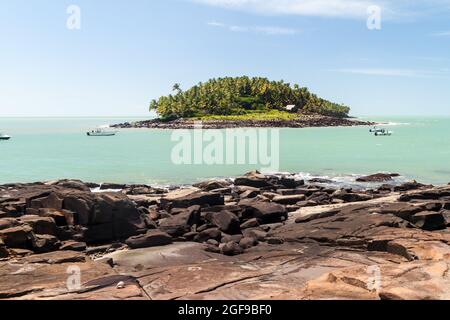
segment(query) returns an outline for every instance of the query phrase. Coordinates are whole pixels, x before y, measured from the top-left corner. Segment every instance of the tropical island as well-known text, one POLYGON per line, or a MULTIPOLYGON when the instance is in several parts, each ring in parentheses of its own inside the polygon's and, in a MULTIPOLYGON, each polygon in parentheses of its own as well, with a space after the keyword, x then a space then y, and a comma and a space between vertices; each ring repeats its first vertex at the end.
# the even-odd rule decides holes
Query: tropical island
POLYGON ((267 78, 242 76, 211 79, 204 83, 200 83, 185 91, 182 90, 179 84, 173 85, 173 94, 161 97, 157 100, 152 100, 149 107, 150 111, 154 111, 158 114, 159 118, 152 120, 115 125, 115 127, 128 128, 132 127, 165 128, 188 128, 193 127, 195 121, 202 121, 205 128, 252 127, 303 127, 373 125, 373 123, 359 121, 349 118, 350 108, 345 105, 328 101, 312 93, 305 87, 301 87, 297 84, 292 85, 283 81, 271 81, 267 78))

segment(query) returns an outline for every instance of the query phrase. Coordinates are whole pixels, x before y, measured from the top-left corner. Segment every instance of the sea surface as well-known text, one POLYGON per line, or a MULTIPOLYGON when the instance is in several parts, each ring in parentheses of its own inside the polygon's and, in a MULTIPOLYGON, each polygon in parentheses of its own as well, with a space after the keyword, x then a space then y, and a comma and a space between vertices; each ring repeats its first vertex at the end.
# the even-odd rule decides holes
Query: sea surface
MULTIPOLYGON (((210 165, 204 164, 181 165, 174 163, 171 154, 177 143, 171 140, 172 131, 141 129, 121 130, 115 137, 88 137, 85 131, 100 125, 142 120, 138 118, 0 118, 0 131, 14 137, 9 141, 0 141, 0 183, 30 182, 69 178, 95 182, 140 183, 160 185, 187 184, 210 178, 236 176, 260 167, 253 164, 210 165)), ((332 178, 341 183, 351 183, 357 176, 379 172, 390 172, 401 173, 403 179, 415 179, 423 183, 444 184, 450 182, 450 118, 412 117, 364 117, 364 119, 388 123, 385 127, 394 133, 389 137, 376 137, 369 133, 369 127, 308 128, 304 129, 279 129, 279 171, 296 173, 303 178, 316 177, 332 178)))

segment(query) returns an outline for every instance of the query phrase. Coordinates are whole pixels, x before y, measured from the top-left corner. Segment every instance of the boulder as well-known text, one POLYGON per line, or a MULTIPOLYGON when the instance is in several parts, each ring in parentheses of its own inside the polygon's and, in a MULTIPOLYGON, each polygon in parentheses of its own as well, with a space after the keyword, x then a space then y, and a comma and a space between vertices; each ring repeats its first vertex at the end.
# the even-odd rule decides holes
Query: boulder
POLYGON ((57 238, 55 236, 46 234, 36 234, 32 239, 32 243, 33 251, 37 253, 46 253, 58 250, 59 249, 61 244, 57 238))
POLYGON ((164 232, 157 230, 149 230, 147 233, 142 235, 131 237, 126 240, 126 243, 130 248, 135 249, 161 246, 168 245, 172 243, 172 237, 168 234, 164 232))
POLYGON ((221 240, 222 235, 221 231, 217 228, 213 228, 202 231, 193 239, 197 242, 201 242, 202 243, 212 239, 219 241, 221 240))
POLYGON ((73 251, 77 251, 82 252, 86 250, 87 246, 85 242, 67 241, 61 244, 60 250, 73 251))
POLYGON ((126 188, 128 186, 124 184, 110 183, 104 183, 100 185, 100 190, 122 190, 126 188))
POLYGON ((66 188, 71 189, 87 192, 91 191, 90 190, 90 186, 79 180, 60 180, 53 185, 55 185, 66 188))
POLYGON ((257 245, 258 243, 258 242, 255 238, 251 237, 245 237, 241 239, 239 243, 240 247, 245 250, 253 247, 257 245))
POLYGON ((27 200, 27 207, 35 209, 48 208, 59 210, 61 210, 63 206, 63 199, 61 195, 56 192, 50 192, 49 194, 42 197, 36 198, 32 197, 27 200))
POLYGON ((244 236, 241 234, 231 235, 223 234, 222 236, 221 243, 226 244, 224 243, 233 242, 239 243, 242 239, 244 236))
POLYGON ((36 234, 43 235, 51 235, 55 236, 57 233, 56 225, 54 219, 49 217, 42 217, 38 216, 26 215, 27 216, 22 216, 19 220, 19 221, 28 225, 32 228, 34 233, 36 234))
POLYGON ((259 227, 260 225, 257 218, 253 218, 246 221, 247 222, 242 223, 240 227, 242 231, 243 230, 245 229, 259 227))
POLYGON ((264 175, 259 173, 260 172, 254 171, 256 172, 251 172, 241 177, 236 178, 234 182, 235 186, 245 186, 257 188, 263 188, 270 187, 274 186, 270 183, 268 178, 264 175))
POLYGON ((33 231, 31 227, 27 225, 21 225, 23 226, 18 226, 0 230, 0 239, 2 239, 5 245, 10 248, 17 248, 26 249, 30 247, 31 242, 30 242, 33 236, 33 231))
POLYGON ((196 205, 204 206, 206 205, 213 206, 220 205, 224 205, 224 198, 221 194, 217 193, 213 193, 200 191, 194 191, 190 190, 186 191, 182 190, 178 190, 168 194, 161 199, 161 205, 163 209, 169 210, 173 208, 187 208, 196 205))
POLYGON ((190 231, 192 226, 199 223, 200 217, 200 206, 196 205, 190 207, 186 209, 181 213, 180 213, 175 216, 171 216, 168 218, 163 219, 159 221, 159 229, 165 232, 174 237, 178 237, 190 231))
POLYGON ((412 217, 412 222, 418 227, 424 230, 430 231, 447 229, 447 222, 445 218, 442 213, 438 212, 430 211, 424 211, 416 214, 412 217))
POLYGON ((19 226, 21 224, 17 219, 11 218, 3 218, 1 219, 0 220, 0 230, 8 229, 10 228, 19 226))
POLYGON ((87 226, 90 221, 91 212, 93 211, 93 207, 94 203, 91 195, 79 194, 75 195, 70 195, 64 198, 64 202, 63 207, 64 209, 75 213, 75 224, 80 225, 87 226))
POLYGON ((281 177, 278 183, 285 187, 286 188, 290 189, 294 189, 305 185, 305 184, 304 180, 298 180, 292 177, 281 177))
POLYGON ((261 242, 265 240, 267 236, 267 232, 257 228, 252 228, 254 229, 245 229, 243 232, 244 237, 251 238, 252 238, 258 241, 262 241, 261 242))
POLYGON ((254 199, 250 199, 246 200, 239 201, 239 205, 246 209, 243 215, 246 218, 256 218, 263 224, 278 222, 286 220, 288 215, 286 208, 282 205, 274 203, 266 202, 259 201, 254 199))
POLYGON ((240 245, 235 242, 229 242, 222 246, 221 251, 222 254, 229 256, 233 256, 238 255, 243 253, 243 249, 240 246, 240 245))
POLYGON ((115 240, 125 239, 131 236, 140 234, 146 230, 146 224, 135 204, 125 195, 120 193, 105 193, 96 195, 95 194, 91 216, 88 220, 87 230, 85 234, 86 240, 89 243, 101 242, 115 240))
POLYGON ((9 256, 9 253, 6 247, 6 246, 1 238, 0 239, 0 259, 5 258, 9 256))
POLYGON ((222 231, 228 234, 235 234, 240 233, 240 222, 237 216, 231 212, 226 210, 218 212, 206 212, 205 217, 210 223, 217 227, 222 231))
POLYGON ((392 174, 380 173, 361 177, 355 180, 358 182, 382 182, 391 181, 394 177, 398 177, 401 175, 397 174, 392 174))
POLYGON ((345 202, 358 202, 367 201, 372 199, 372 196, 365 194, 351 193, 341 189, 336 191, 332 194, 332 198, 342 200, 345 202))
POLYGON ((53 209, 46 208, 42 209, 38 209, 37 215, 54 219, 55 222, 57 226, 62 226, 75 225, 74 214, 74 213, 68 210, 59 210, 53 209))
POLYGON ((272 199, 273 202, 285 205, 293 205, 299 202, 307 200, 305 195, 292 195, 290 196, 277 196, 272 199))
POLYGON ((195 187, 200 189, 204 191, 212 191, 218 189, 223 189, 228 187, 232 184, 230 182, 224 181, 215 180, 211 181, 207 181, 192 185, 195 187))

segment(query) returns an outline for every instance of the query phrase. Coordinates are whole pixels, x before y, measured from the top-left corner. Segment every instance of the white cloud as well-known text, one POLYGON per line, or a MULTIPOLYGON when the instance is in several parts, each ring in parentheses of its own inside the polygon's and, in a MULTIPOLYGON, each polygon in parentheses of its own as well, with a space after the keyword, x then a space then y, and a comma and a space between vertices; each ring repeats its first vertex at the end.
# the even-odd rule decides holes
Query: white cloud
POLYGON ((223 28, 227 28, 226 29, 232 32, 253 33, 268 35, 294 35, 298 33, 298 31, 294 29, 272 26, 249 26, 231 25, 229 26, 225 24, 220 22, 213 21, 206 24, 213 27, 223 28))
MULTIPOLYGON (((192 0, 195 2, 203 4, 221 7, 228 9, 239 10, 259 13, 264 14, 281 14, 313 16, 349 17, 366 17, 368 7, 374 5, 374 1, 362 0, 192 0)), ((379 0, 377 4, 382 4, 379 0)))
POLYGON ((404 69, 375 68, 363 68, 359 69, 355 68, 350 68, 346 69, 337 69, 332 71, 343 73, 362 75, 373 76, 378 76, 401 77, 414 77, 425 78, 444 77, 449 75, 446 70, 434 71, 426 70, 404 69))
POLYGON ((267 15, 295 15, 348 18, 357 18, 366 19, 368 16, 368 7, 376 5, 382 8, 383 19, 412 17, 437 13, 445 13, 450 11, 450 0, 350 0, 188 0, 196 3, 224 8, 228 9, 267 15))
POLYGON ((437 32, 431 35, 438 37, 450 37, 450 31, 445 31, 443 32, 437 32))

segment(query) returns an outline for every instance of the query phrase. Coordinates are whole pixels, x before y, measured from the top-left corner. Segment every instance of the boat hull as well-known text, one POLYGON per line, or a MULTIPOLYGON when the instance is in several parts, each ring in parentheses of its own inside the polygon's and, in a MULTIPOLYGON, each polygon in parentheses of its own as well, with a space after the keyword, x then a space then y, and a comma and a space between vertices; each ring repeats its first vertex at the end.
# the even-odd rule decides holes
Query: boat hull
POLYGON ((117 134, 115 133, 92 133, 88 132, 87 135, 87 136, 94 137, 103 137, 114 136, 117 134))
POLYGON ((0 137, 0 140, 5 140, 3 141, 9 140, 12 138, 10 137, 0 137))

